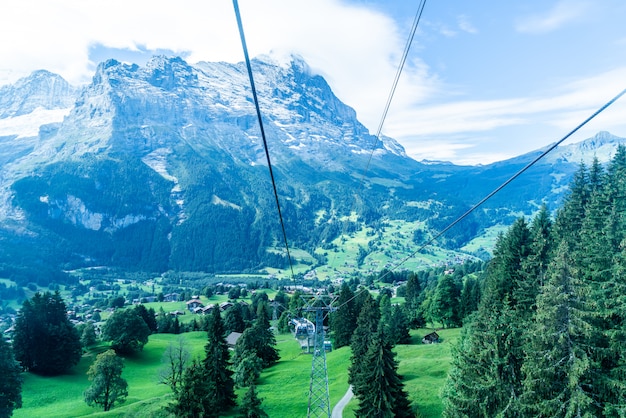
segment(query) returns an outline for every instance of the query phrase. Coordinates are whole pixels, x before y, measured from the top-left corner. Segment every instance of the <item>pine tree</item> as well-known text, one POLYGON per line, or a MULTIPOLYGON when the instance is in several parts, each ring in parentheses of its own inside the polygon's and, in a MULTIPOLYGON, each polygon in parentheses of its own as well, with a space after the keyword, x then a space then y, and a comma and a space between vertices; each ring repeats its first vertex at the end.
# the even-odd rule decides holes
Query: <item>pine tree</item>
POLYGON ((481 292, 479 280, 470 275, 465 278, 460 298, 459 308, 461 320, 463 320, 478 309, 481 297, 481 292))
POLYGON ((519 302, 518 311, 525 321, 530 319, 535 309, 535 301, 540 288, 544 282, 546 273, 552 254, 552 222, 546 206, 544 204, 533 220, 530 227, 530 235, 529 252, 526 258, 522 260, 521 264, 524 280, 520 280, 519 286, 515 291, 515 299, 519 302))
POLYGON ((208 335, 208 341, 205 347, 206 356, 203 362, 206 378, 210 385, 209 395, 218 407, 216 413, 224 412, 235 405, 234 383, 229 360, 230 355, 226 341, 224 328, 219 308, 216 304, 210 316, 208 335))
POLYGON ((257 317, 253 326, 244 331, 238 340, 235 347, 234 362, 238 363, 250 352, 255 353, 255 355, 261 359, 263 368, 269 367, 279 360, 280 356, 276 348, 276 340, 273 332, 270 327, 269 316, 266 302, 263 301, 258 304, 257 311, 257 317))
POLYGON ((451 418, 470 417, 518 417, 517 399, 521 391, 520 366, 518 359, 513 355, 517 350, 510 350, 520 337, 510 325, 514 320, 514 313, 505 302, 499 311, 493 311, 482 309, 471 315, 467 324, 463 329, 457 343, 452 349, 452 366, 442 392, 444 405, 443 416, 451 418))
POLYGON ((388 328, 388 333, 389 339, 392 345, 401 344, 410 344, 410 336, 408 322, 405 313, 404 307, 400 305, 393 305, 391 309, 391 316, 388 328))
POLYGON ((521 282, 525 280, 521 267, 523 262, 530 252, 530 232, 524 219, 520 217, 509 229, 506 234, 499 237, 494 248, 494 256, 488 267, 482 303, 486 307, 490 307, 496 309, 501 306, 504 300, 507 300, 510 306, 516 306, 518 301, 514 298, 521 282))
POLYGON ((613 275, 614 270, 613 259, 618 249, 612 247, 612 241, 607 231, 611 210, 607 194, 604 190, 596 189, 591 194, 586 207, 585 217, 582 223, 579 236, 580 246, 579 251, 575 253, 579 279, 584 287, 584 291, 588 294, 585 319, 592 327, 587 336, 587 353, 592 362, 590 382, 593 386, 594 402, 600 406, 598 410, 617 407, 614 402, 623 396, 623 381, 614 378, 613 370, 619 367, 623 347, 612 346, 610 340, 616 328, 621 326, 620 316, 616 309, 621 309, 614 302, 617 292, 624 291, 624 286, 615 287, 617 284, 613 275))
POLYGON ((423 293, 419 278, 415 273, 410 273, 406 286, 405 306, 407 311, 407 317, 409 322, 409 326, 414 329, 421 327, 425 325, 425 321, 421 305, 423 301, 423 293))
POLYGON ((373 336, 369 347, 363 360, 362 383, 358 395, 359 407, 355 414, 360 417, 404 417, 409 418, 415 416, 411 408, 409 400, 400 376, 397 372, 398 365, 389 340, 384 334, 385 326, 380 322, 377 332, 373 336))
POLYGON ((263 367, 263 362, 256 354, 254 351, 246 351, 234 357, 234 381, 237 387, 248 387, 254 384, 257 378, 259 377, 263 367))
POLYGON ((588 173, 585 165, 581 164, 579 169, 575 174, 570 186, 570 192, 563 205, 559 210, 554 225, 554 231, 558 241, 565 240, 571 251, 577 251, 580 245, 578 238, 578 231, 580 231, 585 214, 585 209, 589 196, 589 182, 588 173))
POLYGON ((592 406, 594 402, 584 378, 589 374, 591 364, 586 352, 584 337, 591 328, 581 317, 584 302, 581 298, 583 294, 577 287, 570 269, 572 262, 566 242, 562 242, 548 273, 549 278, 537 300, 537 309, 529 335, 526 351, 526 358, 522 368, 524 375, 524 389, 522 397, 523 412, 524 416, 543 417, 581 417, 594 414, 592 406))
POLYGON ((11 417, 13 410, 22 407, 22 385, 21 368, 14 358, 12 347, 5 340, 1 335, 0 338, 0 376, 3 376, 0 379, 0 418, 6 418, 11 417))
MULTIPOLYGON (((387 292, 383 293, 382 292, 378 294, 377 300, 381 315, 380 320, 380 324, 381 322, 387 331, 391 325, 392 318, 392 314, 391 297, 387 292)), ((388 337, 389 335, 388 331, 386 334, 388 337)))
POLYGON ((611 204, 612 209, 607 232, 612 242, 613 249, 618 247, 626 237, 626 146, 619 145, 615 155, 608 167, 608 175, 606 187, 608 199, 611 204))
POLYGON ((367 295, 360 312, 357 321, 357 327, 354 332, 351 341, 351 363, 349 369, 349 382, 353 387, 353 391, 355 395, 359 396, 363 382, 363 375, 364 367, 363 359, 367 352, 372 339, 377 330, 380 319, 380 310, 377 302, 371 296, 368 292, 363 292, 367 295))
POLYGON ((191 364, 184 372, 179 389, 175 394, 175 402, 171 404, 167 407, 168 411, 172 413, 179 418, 189 418, 204 417, 211 418, 219 416, 219 406, 212 395, 217 389, 214 383, 208 380, 206 370, 202 363, 194 359, 191 364))
POLYGON ((340 308, 331 315, 331 324, 334 346, 336 349, 350 344, 350 340, 356 327, 357 314, 355 310, 354 294, 347 283, 343 281, 336 304, 340 308))
POLYGON ((13 342, 13 349, 16 360, 20 362, 22 367, 33 372, 48 375, 61 374, 79 362, 82 354, 82 349, 78 332, 67 316, 67 308, 58 291, 53 294, 48 292, 35 294, 33 298, 24 302, 16 321, 13 342))
POLYGON ((429 306, 431 318, 435 321, 441 323, 445 328, 459 326, 461 325, 460 308, 460 290, 452 275, 445 274, 439 278, 437 286, 431 298, 431 301, 429 306))
POLYGON ((589 187, 589 192, 592 193, 603 190, 606 180, 605 172, 597 157, 594 156, 591 166, 589 169, 588 179, 589 187))
POLYGON ((185 369, 179 388, 175 393, 175 402, 167 408, 178 417, 217 417, 235 405, 234 381, 232 377, 233 373, 230 369, 229 354, 224 333, 224 328, 219 308, 216 304, 208 319, 208 340, 205 346, 205 358, 200 362, 194 360, 189 367, 185 369))
POLYGON ((607 310, 611 313, 613 320, 613 327, 607 333, 609 348, 615 356, 609 378, 615 383, 613 401, 606 405, 607 415, 626 416, 626 353, 623 352, 626 345, 626 237, 621 243, 619 252, 615 256, 613 262, 613 281, 611 286, 607 289, 608 297, 607 310))
POLYGON ((262 400, 258 398, 258 396, 255 385, 250 385, 248 390, 245 394, 241 402, 241 408, 240 406, 241 413, 240 418, 265 418, 269 415, 261 408, 262 400))
POLYGON ((519 397, 522 391, 521 378, 521 368, 524 356, 524 335, 529 323, 534 301, 519 298, 527 277, 523 274, 522 265, 530 253, 530 232, 524 220, 520 217, 505 234, 500 236, 496 245, 493 258, 487 270, 484 293, 478 311, 467 319, 467 325, 462 333, 457 346, 453 351, 452 367, 444 391, 444 416, 451 417, 473 416, 480 417, 515 417, 519 411, 519 397))

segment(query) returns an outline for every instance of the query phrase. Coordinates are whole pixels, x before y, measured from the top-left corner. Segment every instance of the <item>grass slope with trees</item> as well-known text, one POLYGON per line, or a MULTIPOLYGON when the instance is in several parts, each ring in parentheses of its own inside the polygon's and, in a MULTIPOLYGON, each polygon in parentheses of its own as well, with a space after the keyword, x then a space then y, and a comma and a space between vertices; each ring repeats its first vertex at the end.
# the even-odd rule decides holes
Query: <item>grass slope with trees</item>
MULTIPOLYGON (((343 416, 442 416, 449 417, 626 416, 626 357, 623 350, 626 334, 626 148, 620 147, 606 170, 595 161, 590 168, 581 165, 564 205, 553 220, 544 206, 530 223, 522 217, 498 239, 493 257, 484 272, 482 262, 413 272, 384 271, 368 277, 344 281, 338 290, 332 286, 319 290, 322 295, 336 294, 338 310, 328 320, 335 349, 327 355, 331 402, 334 406, 352 383, 355 395, 343 416), (420 345, 426 323, 439 325, 443 344, 420 345)), ((164 300, 131 306, 125 296, 111 294, 108 300, 109 310, 75 328, 60 292, 37 292, 23 303, 16 320, 12 345, 0 347, 6 354, 0 373, 15 376, 13 388, 22 388, 21 393, 7 391, 0 394, 0 410, 7 416, 240 416, 302 416, 307 406, 311 356, 304 354, 289 330, 290 319, 306 315, 299 291, 289 295, 282 288, 273 293, 276 311, 270 308, 268 293, 229 285, 227 305, 209 305, 202 315, 164 311, 164 300), (231 331, 243 333, 231 353, 227 348, 226 336, 231 331), (16 377, 14 357, 27 371, 16 377), (274 322, 278 332, 269 332, 272 313, 281 318, 274 322), (96 324, 102 325, 101 341, 97 341, 96 324), (100 379, 110 371, 110 380, 100 379), (104 409, 101 413, 87 404, 104 409)), ((183 290, 176 303, 205 301, 215 297, 216 286, 183 290)))
MULTIPOLYGON (((41 376, 30 373, 24 374, 22 398, 23 406, 12 413, 15 418, 36 416, 57 417, 105 416, 110 417, 170 417, 162 408, 174 399, 172 393, 166 384, 159 384, 163 354, 171 343, 175 343, 180 336, 172 334, 153 334, 142 352, 134 356, 125 358, 122 376, 128 383, 128 396, 125 402, 107 412, 99 411, 88 406, 83 399, 83 392, 90 384, 86 373, 98 354, 108 349, 104 344, 93 347, 83 357, 77 366, 67 374, 54 377, 41 376)), ((459 328, 438 331, 443 341, 438 345, 421 345, 422 336, 431 331, 423 329, 411 332, 411 344, 396 346, 400 362, 399 373, 404 376, 405 387, 412 401, 417 404, 422 417, 441 417, 442 406, 439 391, 445 381, 450 362, 450 349, 459 332, 459 328)), ((264 408, 270 417, 283 418, 306 415, 311 367, 311 355, 302 354, 298 344, 291 334, 278 334, 277 345, 281 358, 275 365, 263 371, 256 385, 264 408)), ((343 396, 348 388, 347 371, 350 361, 350 350, 348 346, 327 353, 331 406, 335 405, 343 396)), ((207 337, 206 332, 196 331, 183 334, 185 345, 193 356, 202 356, 207 337)), ((345 418, 354 417, 359 403, 354 398, 344 411, 345 418)), ((242 397, 245 390, 237 389, 237 394, 242 397)), ((238 416, 234 410, 225 416, 238 416)))

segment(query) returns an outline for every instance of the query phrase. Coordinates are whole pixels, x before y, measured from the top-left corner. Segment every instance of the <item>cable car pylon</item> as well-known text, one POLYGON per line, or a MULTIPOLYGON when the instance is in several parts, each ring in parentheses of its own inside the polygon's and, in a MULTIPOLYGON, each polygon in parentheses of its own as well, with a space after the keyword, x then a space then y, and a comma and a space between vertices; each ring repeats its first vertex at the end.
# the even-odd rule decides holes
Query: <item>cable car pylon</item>
POLYGON ((337 309, 332 307, 332 301, 327 304, 322 297, 314 297, 309 303, 308 307, 304 308, 304 311, 315 313, 315 325, 314 344, 311 373, 307 418, 315 418, 319 417, 330 418, 331 416, 327 366, 326 361, 326 352, 325 335, 323 322, 326 315, 337 309))

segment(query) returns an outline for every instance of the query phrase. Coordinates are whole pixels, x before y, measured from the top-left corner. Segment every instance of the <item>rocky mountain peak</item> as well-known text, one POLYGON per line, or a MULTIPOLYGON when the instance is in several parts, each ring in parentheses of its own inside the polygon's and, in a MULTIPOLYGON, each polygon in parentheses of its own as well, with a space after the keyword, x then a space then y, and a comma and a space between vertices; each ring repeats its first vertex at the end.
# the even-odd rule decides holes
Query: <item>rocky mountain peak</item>
POLYGON ((146 64, 145 71, 147 77, 147 81, 154 86, 167 90, 171 90, 175 88, 183 88, 195 85, 197 81, 197 76, 195 71, 189 64, 179 57, 175 57, 169 58, 165 56, 155 56, 146 64))
POLYGON ((621 144, 626 144, 626 139, 617 136, 605 131, 601 131, 592 137, 580 142, 558 147, 548 156, 547 161, 551 163, 559 161, 566 161, 577 164, 582 162, 588 165, 592 163, 593 159, 597 158, 600 163, 606 163, 610 161, 616 153, 617 147, 621 144))
POLYGON ((39 70, 32 73, 28 76, 20 79, 13 84, 0 87, 0 119, 19 116, 29 114, 38 108, 48 110, 68 108, 72 106, 79 90, 70 84, 60 76, 52 73, 46 70, 39 70))

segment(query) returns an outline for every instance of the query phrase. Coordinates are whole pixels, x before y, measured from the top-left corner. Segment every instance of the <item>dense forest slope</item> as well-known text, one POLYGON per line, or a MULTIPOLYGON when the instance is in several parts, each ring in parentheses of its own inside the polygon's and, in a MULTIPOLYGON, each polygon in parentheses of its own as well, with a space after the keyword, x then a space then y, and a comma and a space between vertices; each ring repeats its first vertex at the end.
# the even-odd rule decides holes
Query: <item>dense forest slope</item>
POLYGON ((625 250, 626 238, 626 149, 622 145, 606 169, 596 162, 582 167, 576 172, 567 198, 554 219, 544 210, 529 224, 521 218, 498 241, 484 282, 482 299, 478 311, 467 321, 453 360, 453 367, 444 392, 445 416, 559 417, 574 416, 622 416, 626 407, 626 380, 623 372, 626 361, 623 348, 626 326, 626 254, 625 250))

